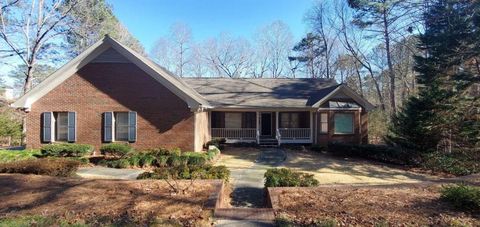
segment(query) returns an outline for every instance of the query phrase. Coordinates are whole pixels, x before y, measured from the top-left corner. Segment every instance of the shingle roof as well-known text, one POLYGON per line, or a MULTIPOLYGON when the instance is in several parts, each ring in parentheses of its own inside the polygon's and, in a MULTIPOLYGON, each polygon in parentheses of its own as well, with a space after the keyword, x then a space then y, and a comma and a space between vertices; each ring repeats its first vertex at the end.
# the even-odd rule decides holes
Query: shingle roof
POLYGON ((241 79, 219 78, 182 78, 185 82, 199 93, 214 107, 245 108, 259 107, 276 108, 299 108, 311 106, 324 97, 329 94, 339 86, 334 80, 302 78, 290 79, 285 78, 279 79, 241 79))

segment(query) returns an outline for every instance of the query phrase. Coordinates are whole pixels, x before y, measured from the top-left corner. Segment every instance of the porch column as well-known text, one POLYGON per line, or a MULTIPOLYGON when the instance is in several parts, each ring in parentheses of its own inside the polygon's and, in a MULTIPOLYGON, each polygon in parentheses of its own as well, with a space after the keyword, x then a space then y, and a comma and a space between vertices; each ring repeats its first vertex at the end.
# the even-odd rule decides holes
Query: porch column
POLYGON ((310 111, 310 142, 313 143, 313 113, 314 112, 310 111))
POLYGON ((260 133, 259 133, 260 117, 260 112, 257 111, 256 114, 256 139, 258 145, 259 143, 259 139, 260 139, 259 137, 260 133))
POLYGON ((281 135, 279 135, 279 113, 278 111, 274 112, 276 113, 276 125, 275 123, 276 128, 275 129, 276 137, 278 141, 278 145, 282 144, 281 143, 281 135))

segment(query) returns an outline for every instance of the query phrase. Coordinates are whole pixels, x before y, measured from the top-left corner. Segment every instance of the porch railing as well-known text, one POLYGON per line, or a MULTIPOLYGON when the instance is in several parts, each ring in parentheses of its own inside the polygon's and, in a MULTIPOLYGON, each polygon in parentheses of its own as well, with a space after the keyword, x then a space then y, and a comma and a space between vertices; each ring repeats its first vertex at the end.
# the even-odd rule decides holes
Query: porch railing
POLYGON ((279 134, 281 135, 281 139, 284 140, 297 140, 297 139, 301 140, 310 139, 311 137, 311 129, 309 128, 279 128, 279 134))
POLYGON ((254 128, 211 128, 211 135, 213 138, 217 138, 238 139, 251 139, 256 140, 257 136, 256 135, 256 129, 254 128))

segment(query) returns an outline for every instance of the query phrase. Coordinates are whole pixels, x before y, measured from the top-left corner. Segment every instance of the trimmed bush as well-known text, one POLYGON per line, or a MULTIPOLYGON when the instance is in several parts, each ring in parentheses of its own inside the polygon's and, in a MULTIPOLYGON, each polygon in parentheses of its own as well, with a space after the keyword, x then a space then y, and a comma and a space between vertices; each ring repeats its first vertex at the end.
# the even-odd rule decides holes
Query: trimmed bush
POLYGON ((108 143, 110 144, 105 144, 101 146, 100 150, 102 154, 114 156, 121 157, 132 151, 132 149, 129 144, 123 143, 108 143))
POLYGON ((172 179, 170 178, 179 179, 222 179, 228 182, 230 175, 230 171, 224 166, 213 166, 209 165, 199 166, 193 166, 181 165, 179 166, 174 166, 157 168, 152 172, 146 172, 139 175, 136 179, 172 179))
POLYGON ((84 156, 89 155, 93 152, 93 146, 84 144, 64 143, 60 143, 56 144, 50 144, 42 146, 41 151, 41 156, 62 157, 80 157, 84 156))
POLYGON ((206 164, 207 162, 207 156, 205 153, 195 152, 187 152, 182 155, 187 157, 187 165, 192 166, 202 166, 206 164))
POLYGON ((480 187, 464 185, 462 183, 457 185, 452 185, 443 187, 441 191, 441 199, 448 202, 458 209, 468 211, 480 211, 480 187))
POLYGON ((206 154, 206 157, 208 161, 210 161, 214 160, 216 156, 220 154, 220 149, 219 149, 216 147, 209 149, 206 154))
POLYGON ((272 169, 268 169, 264 176, 265 176, 265 187, 307 187, 318 186, 319 182, 315 179, 312 174, 308 174, 299 172, 286 168, 274 168, 272 169))
POLYGON ((170 155, 167 161, 168 166, 172 166, 174 167, 187 165, 188 163, 188 158, 189 157, 185 156, 172 155, 171 157, 170 155))
POLYGON ((181 155, 181 149, 177 148, 170 149, 162 148, 152 148, 154 149, 149 149, 144 152, 155 156, 160 156, 164 155, 168 156, 173 155, 181 155))
POLYGON ((0 173, 9 173, 32 174, 42 175, 57 176, 66 177, 75 175, 78 168, 81 163, 77 161, 69 159, 59 158, 42 158, 44 159, 27 160, 4 163, 0 164, 0 173))

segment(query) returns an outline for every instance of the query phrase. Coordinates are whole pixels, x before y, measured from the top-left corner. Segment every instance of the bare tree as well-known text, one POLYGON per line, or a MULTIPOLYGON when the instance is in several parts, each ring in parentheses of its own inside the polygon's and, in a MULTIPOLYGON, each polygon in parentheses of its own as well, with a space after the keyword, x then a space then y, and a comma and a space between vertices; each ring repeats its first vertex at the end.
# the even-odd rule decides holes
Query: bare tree
POLYGON ((160 37, 155 43, 150 52, 150 56, 155 62, 169 70, 173 72, 175 69, 173 49, 171 43, 168 38, 164 37, 160 37))
POLYGON ((333 59, 336 54, 334 51, 336 47, 338 35, 333 27, 336 23, 336 17, 334 17, 328 9, 326 5, 327 3, 323 1, 319 1, 308 14, 307 18, 311 25, 315 33, 319 34, 319 37, 321 37, 321 41, 325 50, 324 54, 321 56, 325 59, 323 63, 325 71, 325 78, 333 78, 332 66, 336 60, 333 59))
POLYGON ((205 42, 203 46, 204 50, 204 58, 212 70, 216 72, 221 76, 227 76, 231 78, 243 77, 247 75, 249 66, 251 59, 250 57, 252 52, 250 44, 247 40, 240 38, 233 38, 227 34, 221 34, 219 38, 213 38, 205 42))
POLYGON ((290 30, 286 24, 280 21, 276 21, 262 28, 258 31, 255 39, 256 49, 260 51, 259 55, 262 56, 256 61, 262 66, 260 71, 263 73, 268 69, 268 71, 274 79, 284 75, 288 70, 288 58, 290 51, 293 47, 293 36, 290 30))
POLYGON ((369 51, 362 47, 361 42, 366 40, 361 32, 355 30, 355 28, 351 27, 348 22, 350 16, 344 4, 340 4, 336 6, 336 14, 340 20, 340 24, 338 28, 341 43, 347 52, 366 70, 368 75, 373 83, 376 91, 378 100, 381 106, 382 110, 386 110, 384 98, 382 94, 382 90, 379 79, 375 72, 375 69, 365 53, 369 51))
POLYGON ((68 16, 77 3, 73 2, 64 8, 61 0, 47 1, 40 0, 38 1, 33 0, 31 1, 12 1, 2 5, 0 13, 0 39, 2 42, 1 46, 6 48, 5 50, 13 53, 11 57, 17 57, 25 67, 23 71, 24 75, 24 81, 23 92, 25 93, 31 89, 33 77, 32 72, 40 60, 50 61, 59 60, 53 56, 59 51, 59 40, 63 39, 68 30, 68 24, 71 23, 68 16))
POLYGON ((373 34, 381 34, 383 39, 383 43, 385 47, 388 70, 387 72, 389 77, 389 97, 391 113, 395 113, 397 108, 396 101, 396 78, 392 56, 392 46, 398 37, 402 37, 402 33, 412 29, 412 23, 418 22, 416 20, 412 20, 411 15, 417 11, 418 1, 394 0, 372 0, 368 1, 360 0, 348 0, 348 4, 356 12, 352 21, 356 25, 362 29, 366 29, 373 34))
POLYGON ((185 24, 181 23, 176 23, 171 27, 170 32, 172 46, 175 59, 175 71, 178 76, 183 77, 185 72, 186 65, 190 62, 190 47, 192 39, 192 35, 190 27, 185 24))

